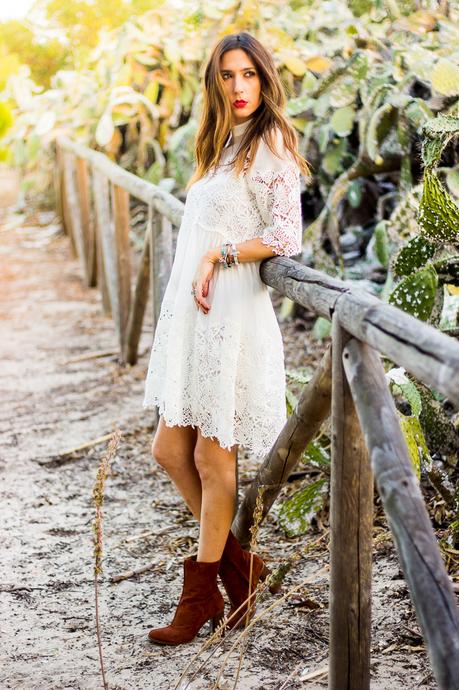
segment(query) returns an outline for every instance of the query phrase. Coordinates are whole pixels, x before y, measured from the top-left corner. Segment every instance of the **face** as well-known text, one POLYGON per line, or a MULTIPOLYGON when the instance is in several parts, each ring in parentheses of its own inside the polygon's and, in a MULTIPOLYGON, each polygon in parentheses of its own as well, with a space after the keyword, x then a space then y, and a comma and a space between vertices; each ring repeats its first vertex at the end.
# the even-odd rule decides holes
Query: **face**
POLYGON ((220 71, 224 84, 224 89, 230 105, 232 113, 233 125, 240 124, 250 118, 261 103, 261 83, 258 71, 251 59, 242 49, 236 49, 225 52, 221 59, 220 66, 220 71))

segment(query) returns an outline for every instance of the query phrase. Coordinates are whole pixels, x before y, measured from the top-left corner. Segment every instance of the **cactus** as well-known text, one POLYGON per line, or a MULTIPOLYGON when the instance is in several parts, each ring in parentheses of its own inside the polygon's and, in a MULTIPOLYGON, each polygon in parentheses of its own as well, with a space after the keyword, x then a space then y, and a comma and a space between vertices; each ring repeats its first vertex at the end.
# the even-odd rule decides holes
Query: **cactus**
POLYGON ((438 452, 449 455, 457 453, 459 446, 459 439, 458 434, 451 421, 440 402, 434 398, 431 390, 424 384, 419 382, 410 376, 414 383, 421 397, 422 407, 419 417, 425 435, 428 443, 438 452))
POLYGON ((443 284, 459 285, 459 209, 452 197, 437 176, 435 168, 445 147, 459 131, 459 118, 440 116, 430 120, 422 126, 424 137, 422 148, 422 155, 425 166, 422 195, 417 213, 418 232, 400 249, 392 262, 392 275, 402 278, 390 295, 389 301, 410 313, 434 324, 440 323, 441 313, 443 306, 443 284))
POLYGON ((459 209, 434 172, 426 168, 424 176, 424 189, 419 209, 418 217, 418 221, 426 235, 436 240, 453 242, 459 240, 459 209))
POLYGON ((328 484, 324 477, 309 484, 295 493, 283 503, 279 513, 279 523, 289 538, 303 534, 309 526, 312 519, 322 507, 327 494, 328 484))
POLYGON ((407 276, 417 269, 425 265, 428 260, 432 258, 436 250, 436 245, 421 235, 417 235, 411 239, 408 243, 401 248, 393 259, 392 268, 393 273, 397 276, 407 276))
POLYGON ((389 266, 390 254, 390 246, 386 228, 387 221, 382 220, 376 225, 373 233, 374 241, 374 253, 379 262, 385 267, 389 266))
POLYGON ((436 294, 438 286, 438 276, 435 269, 431 264, 422 268, 415 273, 407 276, 398 284, 389 297, 389 302, 420 319, 426 321, 431 314, 434 306, 436 294))
POLYGON ((440 94, 448 96, 455 96, 459 94, 459 66, 446 58, 440 58, 437 62, 433 70, 431 77, 431 82, 434 89, 440 94))

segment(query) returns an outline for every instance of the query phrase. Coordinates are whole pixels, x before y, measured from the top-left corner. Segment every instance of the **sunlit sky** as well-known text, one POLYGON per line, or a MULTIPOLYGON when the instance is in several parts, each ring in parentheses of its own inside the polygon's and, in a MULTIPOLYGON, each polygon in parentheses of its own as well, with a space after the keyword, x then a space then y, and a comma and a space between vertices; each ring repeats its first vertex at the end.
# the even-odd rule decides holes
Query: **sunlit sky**
POLYGON ((4 1, 0 1, 0 21, 4 21, 10 19, 19 19, 24 18, 34 1, 35 0, 6 0, 8 1, 2 0, 4 1))

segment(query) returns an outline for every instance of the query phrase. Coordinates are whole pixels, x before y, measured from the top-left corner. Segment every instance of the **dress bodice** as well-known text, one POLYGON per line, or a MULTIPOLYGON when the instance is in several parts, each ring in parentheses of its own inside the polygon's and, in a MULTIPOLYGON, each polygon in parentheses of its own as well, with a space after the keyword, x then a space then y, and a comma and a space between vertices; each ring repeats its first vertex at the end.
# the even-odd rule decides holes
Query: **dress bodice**
POLYGON ((274 254, 295 255, 301 251, 302 231, 299 167, 284 146, 280 130, 276 130, 276 151, 280 156, 275 155, 264 141, 260 140, 252 165, 237 175, 229 164, 235 155, 243 133, 250 121, 249 120, 233 128, 216 169, 210 171, 190 188, 186 201, 186 211, 189 220, 204 230, 220 233, 224 241, 240 242, 262 236, 263 242, 272 246, 274 254))

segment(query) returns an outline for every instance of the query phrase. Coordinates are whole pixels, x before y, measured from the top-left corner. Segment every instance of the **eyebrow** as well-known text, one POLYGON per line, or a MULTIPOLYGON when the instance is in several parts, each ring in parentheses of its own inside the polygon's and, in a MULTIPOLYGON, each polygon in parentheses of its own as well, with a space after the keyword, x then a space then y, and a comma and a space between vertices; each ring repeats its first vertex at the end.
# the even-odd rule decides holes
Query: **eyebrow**
MULTIPOLYGON (((255 67, 247 67, 245 68, 240 70, 240 72, 244 72, 250 70, 255 70, 255 67)), ((232 73, 232 70, 227 69, 223 69, 219 71, 222 73, 224 73, 228 72, 232 73)))

